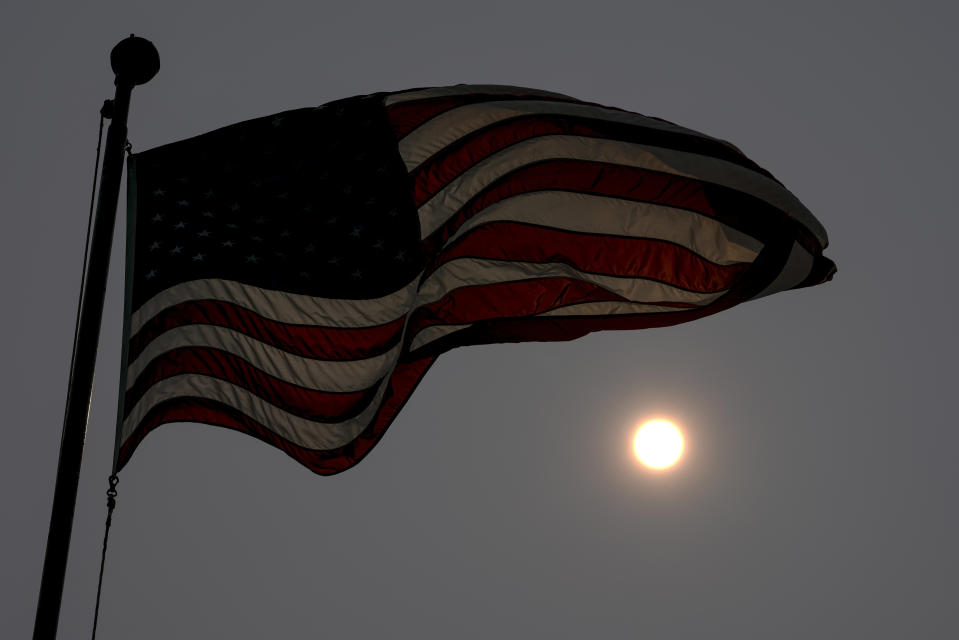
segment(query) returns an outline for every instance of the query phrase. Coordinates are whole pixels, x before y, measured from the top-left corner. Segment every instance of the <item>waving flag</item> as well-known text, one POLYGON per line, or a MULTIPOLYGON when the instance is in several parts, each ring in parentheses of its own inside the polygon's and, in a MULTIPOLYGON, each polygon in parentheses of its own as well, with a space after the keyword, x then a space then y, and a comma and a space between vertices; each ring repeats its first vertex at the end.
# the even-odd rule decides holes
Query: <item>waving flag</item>
POLYGON ((256 119, 135 155, 131 158, 124 381, 118 429, 117 464, 122 467, 148 432, 167 422, 200 422, 240 430, 280 448, 319 474, 334 474, 355 465, 377 443, 438 355, 456 346, 499 342, 571 340, 597 330, 660 327, 697 319, 751 299, 828 280, 836 269, 821 253, 828 242, 824 228, 782 184, 728 143, 662 120, 542 91, 514 87, 462 85, 357 97, 256 119))

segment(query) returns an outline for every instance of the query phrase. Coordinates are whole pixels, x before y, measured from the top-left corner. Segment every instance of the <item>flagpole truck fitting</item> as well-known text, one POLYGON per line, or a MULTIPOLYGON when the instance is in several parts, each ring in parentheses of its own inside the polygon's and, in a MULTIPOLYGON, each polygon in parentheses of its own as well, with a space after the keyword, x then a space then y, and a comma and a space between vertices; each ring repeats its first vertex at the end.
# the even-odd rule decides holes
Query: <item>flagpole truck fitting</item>
POLYGON ((110 59, 116 86, 115 97, 104 116, 111 119, 107 134, 101 178, 89 249, 89 261, 83 282, 74 350, 68 384, 67 399, 51 516, 33 636, 34 640, 55 640, 62 597, 84 443, 86 432, 111 250, 127 135, 127 119, 133 87, 151 80, 160 69, 159 52, 149 40, 131 35, 112 48, 110 59))

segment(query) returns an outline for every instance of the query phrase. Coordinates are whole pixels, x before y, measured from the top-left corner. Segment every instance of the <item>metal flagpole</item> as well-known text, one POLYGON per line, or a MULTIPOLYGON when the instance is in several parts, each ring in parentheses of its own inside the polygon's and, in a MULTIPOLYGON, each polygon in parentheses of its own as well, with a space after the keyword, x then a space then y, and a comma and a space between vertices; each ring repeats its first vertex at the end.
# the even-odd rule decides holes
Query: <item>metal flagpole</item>
POLYGON ((159 55, 153 44, 147 40, 132 35, 116 45, 110 55, 116 88, 112 119, 108 129, 98 198, 91 240, 88 268, 84 280, 73 363, 71 367, 52 511, 33 636, 34 640, 55 640, 61 603, 91 396, 110 256, 124 157, 127 129, 127 120, 132 88, 151 80, 159 70, 159 55))

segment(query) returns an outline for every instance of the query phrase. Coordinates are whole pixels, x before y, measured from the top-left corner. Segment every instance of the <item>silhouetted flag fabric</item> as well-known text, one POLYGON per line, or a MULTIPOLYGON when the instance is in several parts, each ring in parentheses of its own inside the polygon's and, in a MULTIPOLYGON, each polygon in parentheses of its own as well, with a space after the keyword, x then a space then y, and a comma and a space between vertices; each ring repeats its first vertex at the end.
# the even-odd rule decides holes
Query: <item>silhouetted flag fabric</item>
POLYGON ((662 120, 538 90, 500 86, 463 85, 362 96, 256 119, 131 156, 124 371, 116 462, 121 468, 147 433, 168 421, 208 423, 245 432, 278 447, 319 474, 334 474, 355 465, 377 443, 438 355, 456 346, 487 343, 570 340, 596 330, 659 327, 693 320, 770 293, 816 284, 830 279, 836 268, 821 254, 828 241, 822 225, 782 184, 728 143, 662 120))

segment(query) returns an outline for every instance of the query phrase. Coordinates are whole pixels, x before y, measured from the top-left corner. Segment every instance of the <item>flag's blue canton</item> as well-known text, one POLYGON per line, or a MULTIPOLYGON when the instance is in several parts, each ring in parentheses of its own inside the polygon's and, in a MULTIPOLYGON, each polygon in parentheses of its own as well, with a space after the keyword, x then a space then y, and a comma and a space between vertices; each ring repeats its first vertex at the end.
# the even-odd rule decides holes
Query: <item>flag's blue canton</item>
POLYGON ((136 233, 132 305, 134 309, 157 293, 182 281, 210 278, 234 280, 261 287, 325 297, 362 298, 383 296, 410 282, 419 268, 419 230, 406 172, 378 95, 343 100, 312 109, 300 109, 240 123, 179 143, 140 153, 137 160, 136 233))

